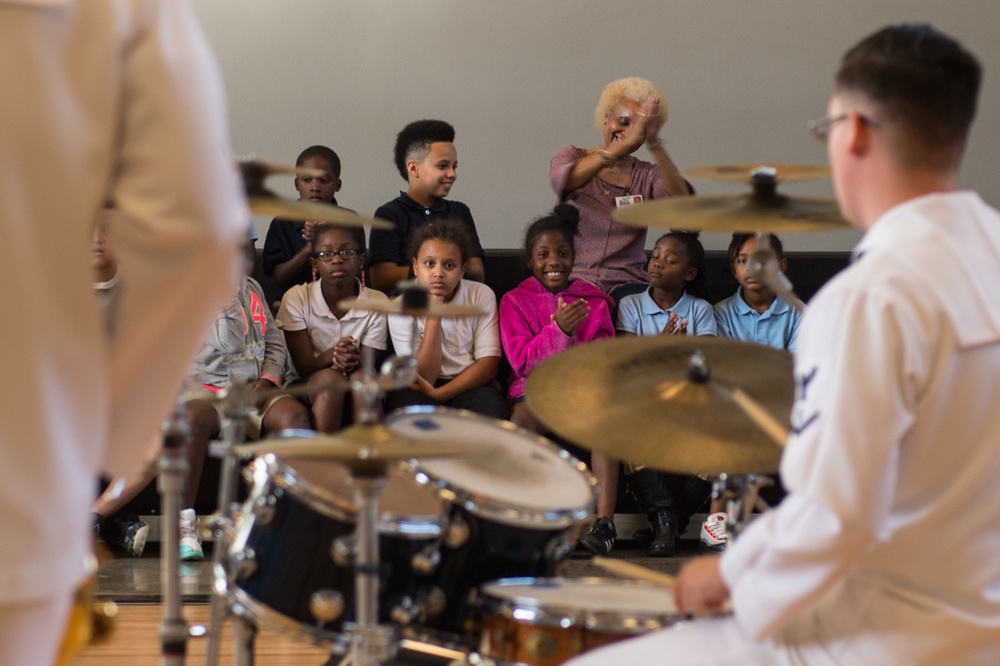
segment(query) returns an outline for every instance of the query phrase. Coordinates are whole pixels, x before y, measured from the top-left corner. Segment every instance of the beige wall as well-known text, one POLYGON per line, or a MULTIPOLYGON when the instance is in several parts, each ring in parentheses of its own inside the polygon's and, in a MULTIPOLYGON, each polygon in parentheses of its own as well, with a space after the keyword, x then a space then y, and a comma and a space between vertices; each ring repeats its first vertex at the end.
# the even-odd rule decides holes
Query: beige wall
MULTIPOLYGON (((456 125, 460 176, 451 196, 470 205, 486 248, 518 248, 525 225, 556 203, 548 182, 548 161, 566 143, 592 147, 599 141, 591 116, 603 84, 617 77, 635 75, 651 79, 667 94, 671 116, 661 135, 680 167, 737 162, 824 162, 825 154, 804 129, 807 120, 823 115, 836 63, 846 48, 884 23, 925 20, 956 36, 981 57, 987 73, 979 113, 963 173, 963 186, 980 191, 988 202, 1000 206, 1000 133, 994 128, 1000 113, 1000 44, 995 37, 1000 5, 996 0, 623 0, 616 2, 584 0, 194 0, 219 57, 229 93, 234 144, 238 153, 290 164, 305 146, 318 142, 336 149, 344 163, 341 203, 368 215, 406 186, 391 164, 394 134, 410 120, 436 116, 456 125)), ((852 231, 785 238, 792 250, 847 250, 857 237, 852 231)), ((828 181, 787 186, 787 194, 831 195, 828 181)), ((742 188, 697 181, 700 192, 740 194, 742 188)), ((720 234, 705 234, 708 249, 723 249, 728 239, 720 234)), ((295 196, 290 179, 270 181, 284 196, 295 196)), ((256 220, 262 237, 268 220, 256 220)))

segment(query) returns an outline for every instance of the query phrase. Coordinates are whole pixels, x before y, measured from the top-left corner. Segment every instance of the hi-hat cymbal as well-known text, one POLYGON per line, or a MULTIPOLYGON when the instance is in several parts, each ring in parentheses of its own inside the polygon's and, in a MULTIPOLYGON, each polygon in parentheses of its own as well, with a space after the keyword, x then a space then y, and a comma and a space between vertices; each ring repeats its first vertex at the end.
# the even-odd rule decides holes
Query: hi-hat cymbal
POLYGON ((393 461, 449 456, 472 453, 476 450, 474 444, 455 441, 442 442, 407 438, 381 425, 354 425, 334 434, 311 437, 266 439, 256 443, 233 446, 234 453, 251 456, 272 453, 282 458, 313 459, 324 459, 336 461, 355 469, 377 468, 393 461))
POLYGON ((622 338, 585 344, 549 358, 534 369, 526 381, 526 402, 540 421, 559 435, 582 446, 621 459, 667 471, 691 474, 717 474, 770 473, 777 469, 782 449, 734 395, 749 399, 776 423, 788 427, 794 388, 791 357, 787 352, 749 343, 711 337, 655 336, 622 338), (707 378, 698 368, 707 367, 707 378))
POLYGON ((679 230, 751 233, 758 232, 787 233, 842 230, 850 228, 840 215, 836 201, 828 198, 793 198, 780 195, 765 197, 753 194, 741 196, 690 196, 656 200, 617 210, 613 215, 619 222, 640 227, 661 227, 679 230))
POLYGON ((429 301, 422 305, 412 306, 406 303, 404 299, 397 298, 389 301, 377 301, 352 299, 339 301, 338 307, 346 309, 354 309, 417 317, 426 317, 445 318, 477 316, 485 313, 483 311, 473 306, 444 303, 429 301))
POLYGON ((685 169, 681 172, 686 178, 745 183, 750 179, 752 173, 762 170, 769 169, 774 172, 776 182, 796 182, 826 178, 830 176, 830 170, 827 166, 819 165, 797 164, 786 163, 782 164, 737 164, 704 166, 685 169))
POLYGON ((328 173, 324 170, 300 166, 286 165, 267 162, 253 158, 248 159, 241 159, 238 163, 245 181, 249 179, 258 179, 261 183, 268 175, 284 174, 307 177, 321 177, 328 173))

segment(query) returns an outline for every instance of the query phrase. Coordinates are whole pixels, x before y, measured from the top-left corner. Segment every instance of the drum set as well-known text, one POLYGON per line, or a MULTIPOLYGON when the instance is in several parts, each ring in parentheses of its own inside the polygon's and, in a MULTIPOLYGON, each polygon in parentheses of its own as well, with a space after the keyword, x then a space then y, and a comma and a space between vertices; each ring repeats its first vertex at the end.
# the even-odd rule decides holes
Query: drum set
MULTIPOLYGON (((394 660, 400 651, 439 662, 555 665, 589 649, 681 622, 669 592, 651 571, 640 580, 563 577, 562 568, 593 508, 597 483, 580 461, 548 440, 510 424, 458 410, 417 406, 391 415, 380 424, 375 404, 384 392, 411 384, 417 369, 414 358, 402 354, 376 370, 367 358, 362 379, 344 382, 361 408, 360 422, 332 436, 290 430, 253 444, 244 444, 248 408, 262 396, 234 386, 218 395, 225 406, 221 439, 215 451, 223 460, 217 513, 211 518, 213 599, 206 664, 217 663, 223 622, 232 616, 236 640, 236 664, 253 664, 256 628, 264 626, 330 648, 331 662, 369 666, 394 660), (241 466, 249 491, 243 503, 234 502, 241 466)), ((778 467, 793 399, 791 360, 786 352, 728 340, 659 336, 605 341, 573 348, 542 363, 529 377, 525 391, 529 408, 555 433, 592 450, 666 471, 714 476, 716 495, 728 499, 731 535, 745 525, 755 505, 757 490, 778 467)), ((706 203, 696 197, 644 204, 617 213, 620 220, 639 225, 737 231, 795 231, 843 226, 831 201, 789 199, 776 193, 777 182, 815 177, 815 167, 785 165, 776 170, 749 169, 754 195, 706 203)), ((182 663, 189 630, 181 615, 175 526, 164 524, 164 619, 160 629, 165 663, 182 663)), ((241 165, 254 209, 292 219, 322 219, 349 225, 373 222, 334 208, 317 217, 318 204, 282 201, 262 187, 263 177, 283 170, 252 160, 241 165)), ((174 515, 183 479, 182 434, 176 426, 167 432, 160 482, 165 516, 174 515)), ((396 315, 446 317, 476 313, 428 301, 426 292, 412 285, 386 307, 396 315)), ((700 175, 729 179, 741 165, 700 175)), ((761 275, 767 275, 768 256, 761 256, 761 275)))

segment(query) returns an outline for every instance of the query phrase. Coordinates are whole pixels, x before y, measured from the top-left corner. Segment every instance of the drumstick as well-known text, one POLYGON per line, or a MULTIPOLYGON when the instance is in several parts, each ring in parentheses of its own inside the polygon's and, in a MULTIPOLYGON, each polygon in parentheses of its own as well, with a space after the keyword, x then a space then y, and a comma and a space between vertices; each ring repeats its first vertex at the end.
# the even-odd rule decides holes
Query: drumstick
POLYGON ((599 556, 594 556, 590 562, 611 572, 627 577, 650 582, 663 587, 673 589, 677 578, 669 574, 661 573, 627 561, 599 556))
POLYGON ((782 425, 756 401, 740 388, 733 389, 732 397, 734 401, 764 433, 771 437, 779 446, 784 447, 789 435, 788 430, 782 425))

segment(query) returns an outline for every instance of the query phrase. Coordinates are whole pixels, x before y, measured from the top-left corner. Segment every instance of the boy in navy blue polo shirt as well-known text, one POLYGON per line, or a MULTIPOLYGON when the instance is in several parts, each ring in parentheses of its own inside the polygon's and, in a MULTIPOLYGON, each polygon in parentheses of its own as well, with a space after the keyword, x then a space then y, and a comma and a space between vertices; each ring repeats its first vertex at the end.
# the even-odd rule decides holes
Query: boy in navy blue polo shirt
POLYGON ((394 223, 392 230, 371 230, 369 246, 369 264, 372 287, 387 293, 394 292, 398 282, 410 277, 410 260, 405 256, 407 243, 414 230, 430 221, 440 219, 457 220, 465 225, 473 242, 473 252, 465 268, 465 279, 484 282, 483 259, 484 255, 470 210, 464 203, 445 199, 457 177, 457 153, 454 143, 454 128, 446 122, 438 120, 421 120, 408 124, 397 136, 394 153, 395 163, 400 174, 408 183, 408 191, 377 209, 374 217, 394 223))

